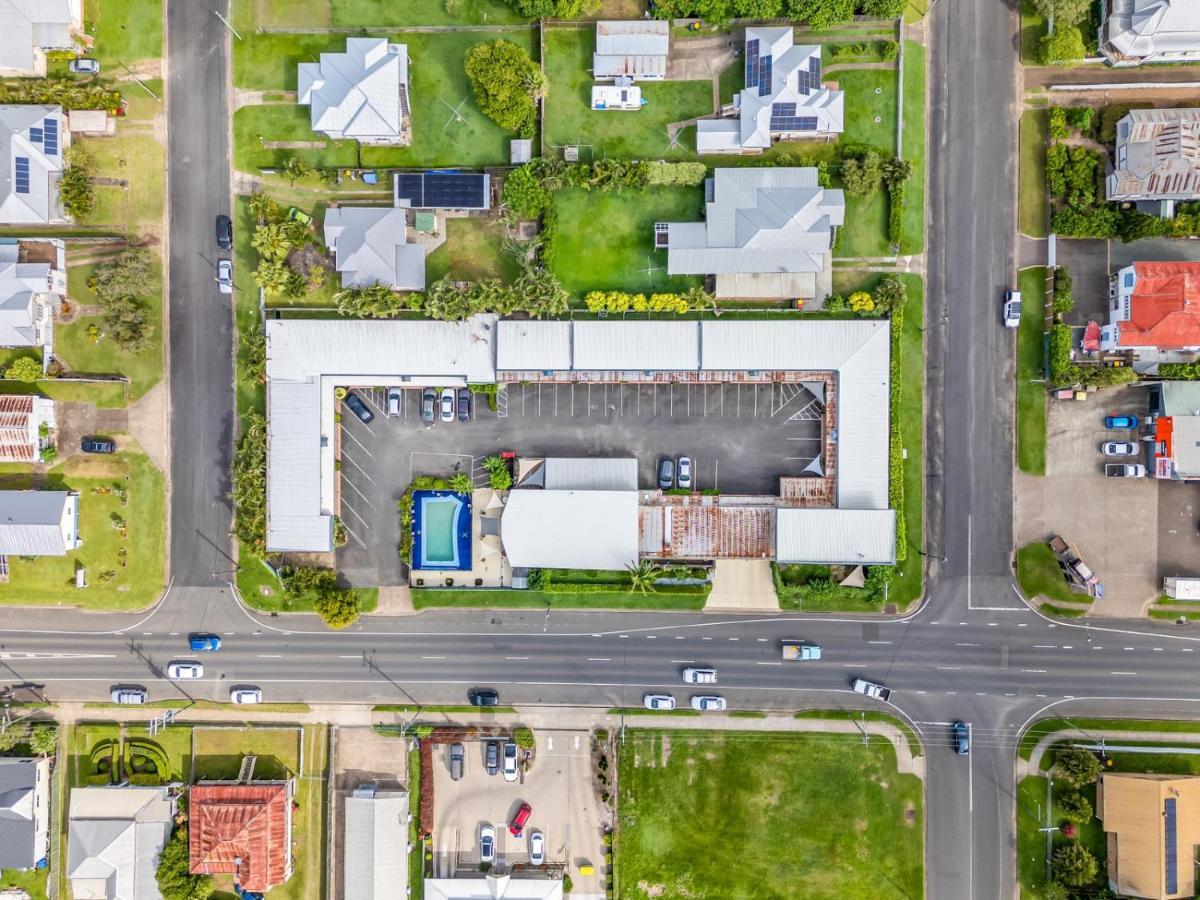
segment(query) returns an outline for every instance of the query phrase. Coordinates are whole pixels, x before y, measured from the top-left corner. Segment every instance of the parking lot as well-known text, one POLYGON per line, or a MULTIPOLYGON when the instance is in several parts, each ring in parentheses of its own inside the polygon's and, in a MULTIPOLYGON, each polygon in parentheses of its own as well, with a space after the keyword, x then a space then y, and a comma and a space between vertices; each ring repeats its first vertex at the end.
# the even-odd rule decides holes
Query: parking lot
POLYGON ((496 858, 492 869, 502 873, 529 864, 527 836, 534 829, 545 835, 545 863, 549 866, 568 866, 576 894, 601 894, 604 857, 601 826, 592 781, 589 735, 576 732, 537 732, 533 765, 515 782, 506 782, 501 774, 486 774, 484 740, 466 741, 466 762, 462 779, 453 782, 449 773, 449 745, 438 745, 434 752, 434 865, 436 877, 452 877, 458 873, 478 874, 480 864, 479 831, 482 824, 491 824, 496 830, 496 858), (528 803, 533 810, 521 838, 511 837, 507 825, 522 803, 528 803), (580 876, 578 867, 590 862, 597 872, 591 876, 580 876))
POLYGON ((691 456, 695 489, 719 488, 724 493, 776 494, 780 475, 799 475, 821 451, 822 404, 800 384, 512 384, 493 412, 480 394, 473 398, 470 421, 423 423, 420 413, 421 389, 405 389, 399 416, 387 418, 383 388, 357 391, 376 416, 368 425, 342 409, 342 516, 351 538, 339 553, 339 570, 355 585, 372 586, 404 583, 397 550, 400 536, 396 503, 414 476, 471 473, 482 487, 487 479, 478 467, 481 458, 509 450, 521 456, 636 456, 641 488, 655 487, 656 462, 663 456, 691 456))

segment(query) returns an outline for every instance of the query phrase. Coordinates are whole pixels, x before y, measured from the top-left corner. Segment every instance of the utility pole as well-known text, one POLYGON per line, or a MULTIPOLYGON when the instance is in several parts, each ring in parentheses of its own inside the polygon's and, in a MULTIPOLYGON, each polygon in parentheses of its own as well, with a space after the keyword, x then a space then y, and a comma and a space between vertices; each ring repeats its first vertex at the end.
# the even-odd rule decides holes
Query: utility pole
POLYGON ((236 31, 230 23, 219 11, 214 9, 214 13, 223 24, 239 41, 242 40, 242 36, 236 31))

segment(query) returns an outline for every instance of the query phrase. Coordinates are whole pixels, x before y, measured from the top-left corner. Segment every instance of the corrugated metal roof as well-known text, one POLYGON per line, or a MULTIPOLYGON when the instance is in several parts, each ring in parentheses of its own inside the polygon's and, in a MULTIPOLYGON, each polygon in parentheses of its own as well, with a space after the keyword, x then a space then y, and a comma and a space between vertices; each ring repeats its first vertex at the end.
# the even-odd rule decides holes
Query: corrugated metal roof
POLYGON ((636 458, 561 458, 551 457, 544 460, 543 486, 548 490, 632 491, 638 490, 638 464, 636 458))
POLYGON ((896 535, 895 510, 886 509, 865 510, 855 509, 780 508, 776 514, 776 560, 783 563, 842 564, 891 564, 895 563, 896 535))
POLYGON ((638 493, 634 491, 572 491, 514 490, 510 494, 501 519, 501 537, 505 552, 512 567, 572 568, 621 570, 638 562, 638 493))
POLYGON ((562 879, 529 878, 513 878, 511 874, 501 875, 488 874, 481 878, 456 878, 424 879, 423 890, 425 900, 563 900, 562 879))
POLYGON ((0 491, 0 555, 15 556, 62 556, 75 547, 75 529, 77 525, 73 511, 78 499, 74 493, 65 491, 18 490, 14 491, 0 491))
POLYGON ((291 842, 292 838, 291 785, 287 782, 257 782, 249 784, 196 784, 188 791, 190 871, 195 874, 233 874, 245 891, 262 892, 287 880, 292 870, 291 842))
POLYGON ((407 842, 409 807, 407 792, 378 792, 370 797, 353 796, 345 798, 344 900, 403 900, 408 885, 407 842))
POLYGON ((366 140, 397 139, 402 133, 401 85, 407 85, 407 47, 402 44, 389 44, 384 38, 348 38, 344 53, 321 53, 319 63, 301 63, 298 67, 298 104, 310 105, 312 129, 335 137, 366 140))
POLYGON ((666 56, 669 51, 670 33, 670 23, 664 20, 648 19, 634 20, 601 20, 596 23, 596 55, 651 55, 666 56))
POLYGON ((769 558, 773 551, 774 507, 765 506, 722 507, 716 504, 694 505, 665 504, 640 507, 640 546, 643 553, 665 558, 700 559, 733 558, 769 558))
POLYGON ((571 349, 572 322, 567 321, 501 320, 497 327, 497 352, 496 368, 502 370, 568 370, 572 368, 571 349))
POLYGON ((38 438, 38 430, 34 415, 34 397, 26 395, 0 395, 0 461, 27 462, 34 460, 37 452, 38 438))
POLYGON ((1174 416, 1189 416, 1200 415, 1200 382, 1180 382, 1164 382, 1161 386, 1164 414, 1174 416))
POLYGON ((647 321, 585 322, 574 322, 574 368, 578 370, 651 370, 662 371, 697 370, 700 362, 696 322, 680 321, 647 321))
POLYGON ((326 245, 335 253, 336 265, 343 287, 383 284, 400 290, 423 290, 425 286, 425 247, 407 242, 406 210, 392 207, 340 207, 327 210, 323 227, 326 245))
POLYGON ((332 541, 332 516, 324 513, 321 507, 321 448, 320 381, 270 382, 268 387, 267 516, 267 547, 276 551, 301 551, 322 552, 330 549, 332 541))

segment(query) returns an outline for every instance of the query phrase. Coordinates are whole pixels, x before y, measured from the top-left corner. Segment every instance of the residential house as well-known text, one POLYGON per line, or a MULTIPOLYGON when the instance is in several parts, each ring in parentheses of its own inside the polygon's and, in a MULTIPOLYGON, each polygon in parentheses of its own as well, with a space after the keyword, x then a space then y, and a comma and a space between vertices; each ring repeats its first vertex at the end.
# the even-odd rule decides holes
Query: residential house
POLYGON ((408 890, 408 830, 410 817, 407 791, 379 791, 373 783, 357 787, 344 803, 343 900, 404 900, 408 890))
POLYGON ((1101 51, 1113 65, 1138 65, 1144 63, 1167 63, 1194 62, 1200 60, 1200 8, 1194 0, 1102 0, 1107 16, 1101 29, 1101 51))
POLYGON ((27 395, 0 395, 0 462, 13 462, 30 463, 38 460, 40 455, 42 426, 52 430, 56 425, 53 400, 27 395))
POLYGON ((337 207, 326 210, 324 225, 325 243, 335 257, 335 267, 340 274, 343 287, 365 287, 380 284, 399 290, 423 290, 425 286, 425 248, 421 245, 407 242, 408 228, 405 209, 390 207, 337 207))
POLYGON ((0 105, 0 170, 7 174, 0 184, 0 224, 44 224, 66 221, 58 193, 63 167, 63 154, 70 135, 63 127, 62 107, 46 105, 0 105))
POLYGON ((1114 168, 1105 180, 1107 200, 1117 202, 1134 202, 1139 211, 1163 217, 1173 217, 1177 202, 1200 199, 1200 109, 1140 109, 1130 111, 1117 123, 1114 168))
POLYGON ((1128 350, 1134 352, 1140 368, 1162 362, 1194 360, 1200 351, 1200 262, 1136 262, 1119 270, 1110 280, 1109 323, 1100 329, 1099 349, 1103 351, 1128 350))
POLYGON ((0 347, 40 349, 45 360, 53 351, 54 317, 60 308, 66 289, 65 254, 62 241, 10 240, 0 239, 0 347))
POLYGON ((295 792, 295 780, 244 783, 205 782, 192 786, 189 791, 189 848, 190 872, 199 875, 232 875, 237 886, 244 892, 261 893, 287 881, 293 872, 292 841, 292 804, 295 792))
POLYGON ((656 223, 655 246, 668 251, 667 271, 671 275, 714 274, 717 297, 789 298, 822 299, 832 293, 832 250, 836 229, 844 223, 845 203, 842 191, 820 187, 816 168, 771 167, 717 168, 705 184, 706 214, 703 222, 656 223))
POLYGON ((310 106, 312 129, 332 139, 355 140, 363 144, 406 145, 412 141, 408 87, 408 58, 406 45, 390 43, 382 38, 348 38, 344 53, 321 53, 319 63, 301 63, 298 67, 298 104, 310 106))
POLYGON ((635 81, 660 80, 666 78, 670 39, 670 22, 658 19, 641 19, 622 21, 597 21, 596 26, 596 41, 593 59, 593 77, 597 80, 630 79, 635 81))
POLYGON ((780 28, 747 28, 745 43, 745 86, 734 99, 734 116, 697 121, 697 153, 702 154, 758 154, 771 147, 774 140, 793 140, 834 137, 844 131, 844 92, 827 88, 822 84, 821 47, 813 45, 794 46, 794 29, 789 26, 780 28))
POLYGON ((1200 777, 1156 774, 1104 772, 1097 787, 1096 815, 1107 834, 1107 874, 1110 889, 1123 897, 1152 898, 1156 900, 1172 900, 1195 896, 1195 853, 1200 841, 1200 777))
POLYGON ((71 789, 69 805, 66 870, 74 900, 158 900, 161 896, 156 883, 157 858, 170 837, 176 808, 169 788, 165 786, 123 786, 119 787, 79 787, 71 789))
POLYGON ((424 879, 424 900, 564 900, 563 883, 560 879, 530 878, 515 877, 511 874, 500 875, 488 874, 481 878, 454 878, 424 879))
POLYGON ((62 556, 81 545, 78 517, 78 494, 72 491, 26 490, 0 491, 0 556, 62 556))
POLYGON ((1148 397, 1154 432, 1154 442, 1150 445, 1151 471, 1158 478, 1187 481, 1200 480, 1200 381, 1164 381, 1148 385, 1148 397))
POLYGON ((0 0, 0 77, 21 76, 45 77, 46 73, 46 53, 50 51, 74 49, 75 34, 82 30, 82 0, 0 0))
MULTIPOLYGON (((48 757, 34 758, 9 757, 0 759, 0 869, 31 869, 47 858, 49 853, 50 810, 50 761, 48 757)), ((0 509, 4 508, 0 498, 0 509)))

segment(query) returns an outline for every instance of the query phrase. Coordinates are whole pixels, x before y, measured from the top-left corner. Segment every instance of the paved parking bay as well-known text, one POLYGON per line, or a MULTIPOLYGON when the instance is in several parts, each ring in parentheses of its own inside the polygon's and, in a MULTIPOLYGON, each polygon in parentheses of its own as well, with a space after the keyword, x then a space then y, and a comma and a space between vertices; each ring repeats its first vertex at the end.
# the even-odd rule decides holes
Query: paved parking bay
POLYGON ((351 538, 339 553, 339 569, 352 584, 366 586, 404 583, 397 550, 400 536, 396 503, 414 476, 471 473, 481 487, 487 480, 477 465, 483 457, 509 450, 521 456, 633 456, 639 460, 639 486, 656 487, 656 465, 661 456, 692 456, 695 489, 718 488, 725 493, 776 494, 781 475, 799 475, 821 451, 821 404, 800 384, 562 384, 512 385, 494 412, 481 395, 474 397, 470 421, 424 423, 420 416, 420 389, 404 389, 400 416, 386 417, 383 388, 356 391, 376 415, 367 425, 342 408, 342 516, 351 538))

